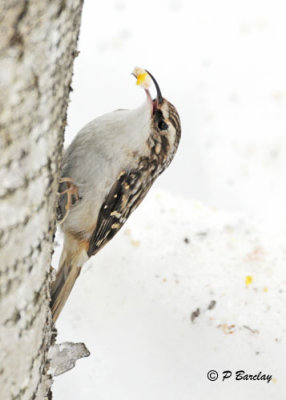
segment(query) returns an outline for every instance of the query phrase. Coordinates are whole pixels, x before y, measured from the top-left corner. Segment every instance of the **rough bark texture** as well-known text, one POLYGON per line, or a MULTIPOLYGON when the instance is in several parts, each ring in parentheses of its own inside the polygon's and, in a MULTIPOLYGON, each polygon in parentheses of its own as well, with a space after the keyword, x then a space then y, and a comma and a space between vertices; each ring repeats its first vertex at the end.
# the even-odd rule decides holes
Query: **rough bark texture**
POLYGON ((61 156, 68 98, 81 14, 82 0, 66 0, 60 1, 40 0, 0 0, 0 182, 0 330, 0 400, 17 400, 44 399, 51 382, 47 372, 48 365, 47 354, 51 340, 51 320, 49 308, 49 285, 51 277, 50 271, 53 237, 55 228, 54 215, 58 173, 61 156))

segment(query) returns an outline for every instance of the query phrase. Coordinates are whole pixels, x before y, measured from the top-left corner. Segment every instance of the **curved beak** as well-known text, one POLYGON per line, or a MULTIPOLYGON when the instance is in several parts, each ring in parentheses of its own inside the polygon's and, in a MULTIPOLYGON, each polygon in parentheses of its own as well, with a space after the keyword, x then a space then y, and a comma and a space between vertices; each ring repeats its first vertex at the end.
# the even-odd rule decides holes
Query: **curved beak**
POLYGON ((163 100, 163 99, 160 88, 156 80, 152 74, 147 70, 145 70, 151 78, 155 86, 157 94, 156 101, 157 99, 157 105, 158 105, 162 104, 163 100))
MULTIPOLYGON (((156 80, 152 74, 147 70, 146 69, 142 71, 144 71, 147 73, 153 82, 156 89, 156 99, 152 100, 152 98, 148 88, 145 87, 144 89, 151 107, 152 112, 153 114, 158 107, 158 106, 163 103, 163 99, 160 88, 156 80)), ((137 79, 138 77, 136 73, 132 71, 131 75, 132 75, 137 79)))

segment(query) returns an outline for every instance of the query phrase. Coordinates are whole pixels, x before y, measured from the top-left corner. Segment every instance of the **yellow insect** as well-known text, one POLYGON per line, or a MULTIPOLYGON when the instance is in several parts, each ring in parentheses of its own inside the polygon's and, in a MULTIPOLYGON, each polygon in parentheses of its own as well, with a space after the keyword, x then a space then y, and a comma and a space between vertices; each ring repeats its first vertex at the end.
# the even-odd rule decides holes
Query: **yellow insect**
POLYGON ((149 89, 152 83, 152 81, 149 75, 144 69, 139 67, 135 67, 132 73, 132 75, 136 77, 137 80, 136 83, 139 87, 140 86, 145 89, 149 89))

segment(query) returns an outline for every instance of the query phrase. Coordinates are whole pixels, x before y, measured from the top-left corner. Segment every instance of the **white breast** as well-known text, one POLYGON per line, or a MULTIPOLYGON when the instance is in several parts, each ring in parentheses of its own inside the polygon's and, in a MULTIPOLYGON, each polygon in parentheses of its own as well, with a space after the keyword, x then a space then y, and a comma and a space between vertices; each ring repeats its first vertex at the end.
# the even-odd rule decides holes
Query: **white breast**
POLYGON ((102 116, 88 123, 78 134, 65 153, 63 163, 62 176, 71 177, 78 188, 81 201, 73 207, 62 227, 63 231, 67 230, 75 232, 84 231, 92 232, 95 226, 100 208, 111 187, 122 171, 137 167, 139 157, 149 154, 146 142, 150 133, 150 119, 151 113, 150 104, 148 101, 135 110, 119 110, 102 116))

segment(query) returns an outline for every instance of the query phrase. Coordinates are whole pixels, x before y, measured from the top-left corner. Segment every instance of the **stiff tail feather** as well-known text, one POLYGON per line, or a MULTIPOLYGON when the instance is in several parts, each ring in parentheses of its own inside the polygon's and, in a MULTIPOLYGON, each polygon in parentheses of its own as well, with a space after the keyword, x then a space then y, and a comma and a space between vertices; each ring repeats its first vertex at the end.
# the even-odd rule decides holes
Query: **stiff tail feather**
POLYGON ((52 318, 54 323, 55 323, 63 308, 76 281, 81 271, 81 267, 77 265, 72 261, 75 261, 62 255, 59 268, 56 275, 56 280, 52 283, 51 292, 51 302, 52 318))

